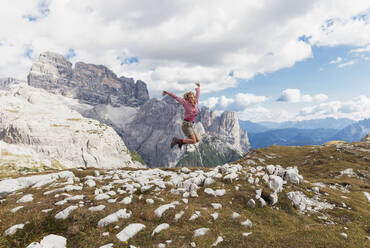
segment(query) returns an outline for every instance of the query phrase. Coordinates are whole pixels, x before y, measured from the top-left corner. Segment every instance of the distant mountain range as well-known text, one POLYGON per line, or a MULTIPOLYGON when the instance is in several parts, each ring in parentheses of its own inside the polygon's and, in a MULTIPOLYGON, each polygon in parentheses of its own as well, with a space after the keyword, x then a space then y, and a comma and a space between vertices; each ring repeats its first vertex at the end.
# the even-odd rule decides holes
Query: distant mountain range
POLYGON ((265 147, 272 145, 282 145, 291 146, 295 145, 299 146, 308 145, 319 145, 331 140, 342 140, 348 142, 360 141, 360 139, 370 132, 370 119, 366 119, 357 122, 349 119, 342 118, 342 119, 327 118, 325 119, 316 119, 304 121, 276 123, 270 122, 253 123, 249 121, 240 121, 240 126, 248 131, 248 136, 253 149, 265 147))
POLYGON ((251 145, 253 149, 265 147, 272 145, 297 146, 310 145, 320 145, 330 140, 339 130, 333 129, 308 129, 288 128, 285 129, 269 130, 269 131, 258 133, 249 133, 249 138, 251 145))
POLYGON ((370 132, 370 118, 368 118, 361 121, 349 125, 338 132, 337 133, 337 134, 333 136, 333 139, 340 140, 344 140, 348 142, 352 142, 359 141, 370 132))
MULTIPOLYGON (((355 123, 355 121, 347 118, 341 118, 337 119, 333 118, 327 118, 323 119, 316 119, 300 121, 294 121, 296 122, 290 121, 277 123, 275 122, 262 122, 258 123, 258 124, 263 126, 270 130, 273 129, 294 128, 303 129, 309 129, 324 128, 335 129, 339 130, 344 128, 349 125, 355 123)), ((248 132, 253 132, 252 130, 248 132)))

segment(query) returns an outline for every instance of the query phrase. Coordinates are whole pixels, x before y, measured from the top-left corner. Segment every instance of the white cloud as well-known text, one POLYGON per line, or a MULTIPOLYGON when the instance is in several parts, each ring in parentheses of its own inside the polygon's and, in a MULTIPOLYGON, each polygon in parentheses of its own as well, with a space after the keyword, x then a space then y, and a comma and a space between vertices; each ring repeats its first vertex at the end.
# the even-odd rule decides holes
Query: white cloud
POLYGON ((312 56, 312 45, 324 46, 353 45, 367 47, 370 43, 370 24, 368 11, 370 4, 368 0, 349 1, 345 0, 330 1, 306 0, 299 1, 289 0, 257 0, 253 1, 235 0, 231 5, 229 1, 219 0, 186 1, 162 0, 159 8, 157 2, 150 0, 135 1, 123 0, 87 0, 73 1, 51 0, 3 0, 0 12, 0 53, 2 57, 0 64, 0 77, 9 76, 25 79, 33 60, 42 52, 49 50, 66 55, 71 48, 75 51, 75 56, 70 60, 106 65, 117 74, 144 80, 147 84, 152 96, 159 96, 162 90, 182 91, 192 89, 195 81, 201 81, 203 92, 213 92, 237 86, 237 78, 249 79, 256 75, 274 71, 292 66, 296 63, 312 56), (139 63, 125 64, 121 65, 123 53, 128 58, 137 58, 139 63), (311 37, 305 40, 298 37, 311 37))
POLYGON ((323 102, 327 100, 328 98, 329 97, 325 94, 319 93, 321 94, 317 94, 313 97, 315 101, 319 102, 323 102))
POLYGON ((202 101, 199 102, 203 105, 206 106, 211 109, 214 109, 217 105, 219 101, 219 98, 217 97, 211 97, 206 100, 202 101))
POLYGON ((231 104, 235 102, 235 100, 231 98, 228 98, 224 96, 221 96, 219 100, 219 104, 221 108, 225 109, 231 104))
POLYGON ((358 61, 356 60, 352 60, 345 62, 338 65, 339 68, 341 68, 356 64, 358 61))
POLYGON ((324 94, 320 93, 313 96, 307 94, 303 95, 302 95, 300 90, 298 89, 287 89, 283 91, 281 96, 276 100, 278 101, 295 103, 302 102, 310 102, 315 101, 319 102, 326 101, 328 98, 328 96, 324 94))
POLYGON ((299 89, 287 89, 283 91, 281 96, 278 99, 278 101, 289 102, 294 102, 292 103, 300 102, 301 100, 301 94, 299 89))
POLYGON ((357 121, 370 117, 370 98, 366 96, 362 95, 349 100, 341 102, 342 101, 334 101, 322 103, 306 107, 299 111, 288 111, 284 109, 269 109, 258 105, 256 106, 249 107, 237 112, 240 119, 243 120, 249 120, 254 122, 269 121, 275 122, 290 121, 297 121, 313 119, 319 119, 331 117, 334 118, 349 118, 357 121))
POLYGON ((265 102, 267 99, 267 97, 265 96, 257 96, 253 94, 245 93, 238 93, 235 98, 236 102, 236 104, 240 107, 244 107, 248 106, 252 104, 265 102))
POLYGON ((257 106, 253 107, 245 108, 244 110, 237 112, 239 119, 243 120, 247 120, 255 122, 269 121, 276 122, 281 122, 285 121, 294 120, 296 115, 297 114, 284 110, 272 110, 265 108, 261 106, 257 106))
POLYGON ((329 117, 340 118, 348 118, 356 120, 361 120, 370 117, 370 98, 366 96, 362 95, 357 97, 356 97, 351 100, 343 102, 338 101, 334 101, 320 104, 304 108, 299 114, 297 118, 300 119, 304 119, 325 118, 329 117))
POLYGON ((337 64, 341 62, 342 62, 343 59, 341 57, 337 57, 335 60, 331 60, 330 63, 331 64, 337 64))
POLYGON ((367 46, 355 49, 350 50, 350 53, 363 53, 370 52, 370 45, 367 46))
POLYGON ((251 105, 264 102, 267 100, 267 96, 257 96, 253 94, 247 93, 237 93, 234 100, 233 98, 228 98, 224 96, 216 97, 211 97, 207 99, 200 102, 203 105, 208 107, 212 109, 217 109, 215 108, 226 110, 239 110, 251 105))

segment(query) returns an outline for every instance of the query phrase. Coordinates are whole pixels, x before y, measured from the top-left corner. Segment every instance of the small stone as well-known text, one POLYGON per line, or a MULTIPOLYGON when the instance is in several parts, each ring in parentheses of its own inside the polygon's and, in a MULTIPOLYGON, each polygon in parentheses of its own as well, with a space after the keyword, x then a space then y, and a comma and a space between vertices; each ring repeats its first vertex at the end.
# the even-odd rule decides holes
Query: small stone
POLYGON ((211 204, 214 209, 221 209, 222 208, 222 204, 218 203, 211 203, 211 204))
POLYGON ((204 235, 210 231, 210 229, 208 228, 198 228, 200 229, 196 229, 194 232, 193 237, 203 236, 204 235))
POLYGON ((254 200, 252 199, 251 199, 247 202, 247 206, 252 208, 256 207, 254 206, 256 205, 254 200))
POLYGON ((266 203, 264 199, 263 198, 259 198, 258 200, 259 202, 261 207, 267 206, 266 205, 266 203))
POLYGON ((215 247, 224 240, 223 239, 221 236, 218 236, 216 240, 212 245, 211 247, 215 247))
POLYGON ((245 221, 241 223, 241 225, 246 226, 250 228, 252 227, 252 222, 248 219, 246 220, 245 221))
POLYGON ((242 235, 245 237, 247 237, 251 234, 253 233, 251 232, 247 233, 243 233, 242 235))
POLYGON ((211 215, 214 221, 218 219, 217 218, 219 217, 219 214, 216 212, 212 214, 211 215))
POLYGON ((312 190, 313 192, 318 193, 320 192, 319 187, 313 187, 312 190))
POLYGON ((182 212, 177 213, 174 218, 176 220, 174 221, 178 221, 184 214, 184 211, 180 211, 182 212))
POLYGON ((235 219, 241 217, 241 215, 235 212, 232 213, 232 218, 235 219))
POLYGON ((341 236, 345 238, 347 238, 348 237, 346 233, 340 233, 341 236))

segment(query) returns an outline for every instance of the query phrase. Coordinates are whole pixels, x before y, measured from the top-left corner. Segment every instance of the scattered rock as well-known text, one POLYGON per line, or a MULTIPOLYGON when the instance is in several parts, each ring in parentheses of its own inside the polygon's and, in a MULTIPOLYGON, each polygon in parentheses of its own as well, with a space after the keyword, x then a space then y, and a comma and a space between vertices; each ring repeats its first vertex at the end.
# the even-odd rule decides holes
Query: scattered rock
POLYGON ((159 225, 153 230, 152 235, 153 236, 158 233, 169 228, 170 227, 169 224, 165 223, 163 223, 159 225))
POLYGON ((16 233, 18 229, 23 229, 24 225, 25 224, 19 224, 15 225, 9 228, 4 232, 4 236, 7 236, 12 235, 16 233))
POLYGON ((252 227, 252 222, 248 219, 246 220, 245 221, 241 223, 241 225, 246 226, 250 228, 252 227))
POLYGON ((209 228, 198 228, 200 229, 196 229, 194 232, 193 236, 194 238, 200 236, 202 236, 208 233, 210 230, 209 228))
POLYGON ((251 199, 247 202, 247 206, 252 208, 256 207, 254 206, 256 205, 254 200, 252 199, 251 199))
POLYGON ((71 212, 79 207, 77 206, 73 206, 73 205, 68 207, 54 216, 56 217, 54 218, 59 219, 67 219, 71 212))
POLYGON ((50 234, 42 239, 40 242, 41 243, 35 242, 31 243, 30 245, 25 248, 66 248, 67 239, 64 237, 58 235, 50 234))
POLYGON ((123 242, 127 241, 134 236, 139 232, 144 229, 146 228, 146 226, 142 224, 138 223, 132 223, 134 224, 130 224, 126 227, 120 232, 115 236, 119 239, 119 240, 123 242))
POLYGON ((211 246, 211 247, 215 247, 224 240, 223 239, 221 236, 218 236, 216 240, 211 246))
POLYGON ((102 219, 98 222, 98 227, 103 227, 115 222, 116 222, 120 219, 127 219, 131 217, 132 213, 131 211, 127 211, 126 209, 121 209, 114 213, 109 215, 106 217, 102 219))
POLYGON ((33 201, 33 196, 32 194, 28 194, 22 197, 22 198, 17 201, 17 203, 25 203, 33 201))

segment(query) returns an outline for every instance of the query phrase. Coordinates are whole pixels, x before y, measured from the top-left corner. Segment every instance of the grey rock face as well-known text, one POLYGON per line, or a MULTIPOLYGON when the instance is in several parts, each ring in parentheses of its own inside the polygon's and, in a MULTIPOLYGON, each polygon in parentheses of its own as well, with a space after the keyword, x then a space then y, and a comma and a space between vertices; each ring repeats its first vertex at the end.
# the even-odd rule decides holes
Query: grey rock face
POLYGON ((242 153, 247 151, 250 149, 250 145, 246 131, 242 130, 239 124, 238 118, 236 113, 232 111, 225 111, 218 117, 215 116, 214 112, 205 107, 203 107, 200 112, 199 116, 199 120, 205 128, 205 130, 209 135, 217 137, 223 141, 234 145, 237 150, 242 153))
POLYGON ((12 78, 0 78, 0 90, 8 90, 10 89, 10 85, 15 84, 24 83, 23 81, 12 78))
POLYGON ((250 149, 247 133, 240 128, 236 114, 230 111, 224 113, 220 116, 216 116, 215 113, 207 108, 201 108, 195 128, 197 133, 201 140, 197 145, 186 145, 180 150, 177 146, 170 150, 170 143, 173 137, 184 138, 181 128, 184 111, 182 106, 166 96, 163 100, 151 99, 138 108, 125 107, 115 108, 109 105, 99 105, 84 115, 91 118, 95 118, 114 127, 120 135, 129 149, 138 152, 145 162, 151 167, 170 166, 170 167, 190 165, 210 167, 237 160, 250 149))
POLYGON ((41 54, 36 62, 32 66, 28 78, 28 84, 34 87, 43 88, 50 92, 64 95, 73 98, 78 98, 81 102, 93 105, 102 104, 110 104, 117 107, 121 105, 132 106, 139 106, 149 100, 149 95, 145 83, 139 80, 135 83, 133 79, 122 77, 118 78, 113 72, 103 65, 98 65, 88 64, 78 61, 73 69, 71 63, 65 59, 62 55, 50 52, 46 52, 41 54))
POLYGON ((21 168, 25 167, 29 168, 46 166, 59 169, 79 167, 115 168, 128 166, 133 167, 143 167, 144 165, 134 159, 122 140, 112 128, 96 120, 84 118, 76 111, 72 110, 68 105, 78 104, 76 100, 49 93, 44 90, 31 87, 26 84, 12 85, 10 91, 0 91, 0 103, 3 108, 0 109, 0 168, 8 166, 21 168))

